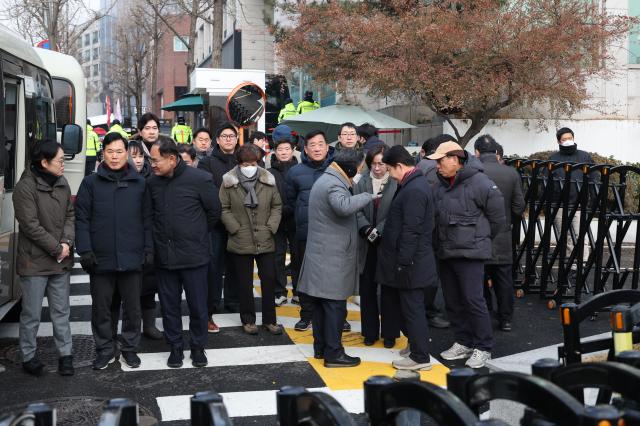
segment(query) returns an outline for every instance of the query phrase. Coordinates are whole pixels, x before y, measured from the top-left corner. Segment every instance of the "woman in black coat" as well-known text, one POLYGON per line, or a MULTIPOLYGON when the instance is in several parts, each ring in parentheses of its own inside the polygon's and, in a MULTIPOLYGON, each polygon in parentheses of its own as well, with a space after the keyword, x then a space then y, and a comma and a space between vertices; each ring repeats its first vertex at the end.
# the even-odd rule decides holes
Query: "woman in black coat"
POLYGON ((415 165, 413 157, 401 146, 394 146, 385 152, 382 160, 388 167, 390 176, 398 182, 398 189, 390 207, 378 253, 378 260, 376 278, 379 283, 391 289, 388 293, 390 297, 395 297, 403 318, 402 330, 409 340, 410 351, 406 351, 406 357, 392 362, 393 368, 408 370, 431 370, 429 351, 427 347, 428 337, 428 328, 424 303, 424 287, 436 285, 437 277, 434 254, 432 247, 432 238, 434 210, 431 191, 423 174, 415 165))

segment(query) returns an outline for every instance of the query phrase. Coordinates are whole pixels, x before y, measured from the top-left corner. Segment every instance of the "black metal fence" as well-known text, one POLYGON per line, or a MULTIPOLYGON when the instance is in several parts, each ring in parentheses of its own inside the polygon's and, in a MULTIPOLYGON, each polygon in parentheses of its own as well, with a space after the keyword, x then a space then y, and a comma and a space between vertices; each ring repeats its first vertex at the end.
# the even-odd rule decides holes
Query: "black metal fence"
POLYGON ((640 167, 566 163, 524 159, 507 159, 506 163, 516 169, 521 175, 525 197, 526 208, 522 218, 515 218, 513 229, 514 273, 518 298, 527 293, 538 293, 543 298, 549 298, 549 308, 558 307, 563 299, 570 298, 579 304, 584 293, 599 293, 613 289, 629 288, 637 289, 640 276, 640 234, 636 232, 640 214, 640 203, 636 187, 640 179, 640 167), (628 234, 627 244, 622 244, 628 234))

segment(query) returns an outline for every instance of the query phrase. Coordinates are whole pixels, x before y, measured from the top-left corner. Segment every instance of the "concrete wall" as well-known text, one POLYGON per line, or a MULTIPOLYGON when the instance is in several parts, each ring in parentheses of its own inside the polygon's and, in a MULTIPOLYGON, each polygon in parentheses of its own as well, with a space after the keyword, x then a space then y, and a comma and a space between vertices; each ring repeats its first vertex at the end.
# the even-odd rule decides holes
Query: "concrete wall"
MULTIPOLYGON (((536 120, 510 119, 506 120, 492 120, 479 134, 489 133, 503 146, 506 155, 513 155, 524 156, 541 151, 558 149, 555 134, 557 128, 568 127, 574 131, 576 143, 580 149, 601 154, 605 156, 612 156, 619 160, 629 162, 640 162, 640 120, 546 120, 541 123, 546 129, 539 129, 540 123, 536 120)), ((452 120, 462 135, 470 124, 462 120, 452 120)), ((448 123, 444 123, 443 132, 455 135, 448 123)), ((475 138, 470 143, 470 149, 475 138)))

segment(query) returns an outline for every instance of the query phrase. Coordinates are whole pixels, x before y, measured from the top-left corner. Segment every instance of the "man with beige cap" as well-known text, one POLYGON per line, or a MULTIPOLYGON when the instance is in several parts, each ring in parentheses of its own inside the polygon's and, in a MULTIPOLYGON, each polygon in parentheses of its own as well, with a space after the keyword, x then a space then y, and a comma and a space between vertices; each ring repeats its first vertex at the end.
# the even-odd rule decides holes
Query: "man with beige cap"
POLYGON ((437 250, 440 277, 447 311, 455 336, 455 342, 452 347, 440 354, 446 360, 469 358, 465 365, 472 368, 482 368, 491 357, 493 335, 490 316, 483 295, 484 262, 492 258, 492 240, 505 225, 505 218, 503 197, 495 184, 483 173, 481 163, 469 160, 471 156, 456 142, 450 141, 441 144, 434 153, 426 158, 437 161, 437 183, 433 186, 436 216, 437 250))

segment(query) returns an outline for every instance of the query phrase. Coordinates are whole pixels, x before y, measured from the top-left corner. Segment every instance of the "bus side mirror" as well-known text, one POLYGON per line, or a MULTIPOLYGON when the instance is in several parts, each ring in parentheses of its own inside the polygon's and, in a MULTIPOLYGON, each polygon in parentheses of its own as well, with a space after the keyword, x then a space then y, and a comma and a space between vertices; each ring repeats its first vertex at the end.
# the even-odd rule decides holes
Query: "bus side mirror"
POLYGON ((81 127, 76 124, 65 124, 62 130, 62 142, 63 150, 65 155, 75 155, 81 152, 83 146, 82 139, 83 139, 81 127))

